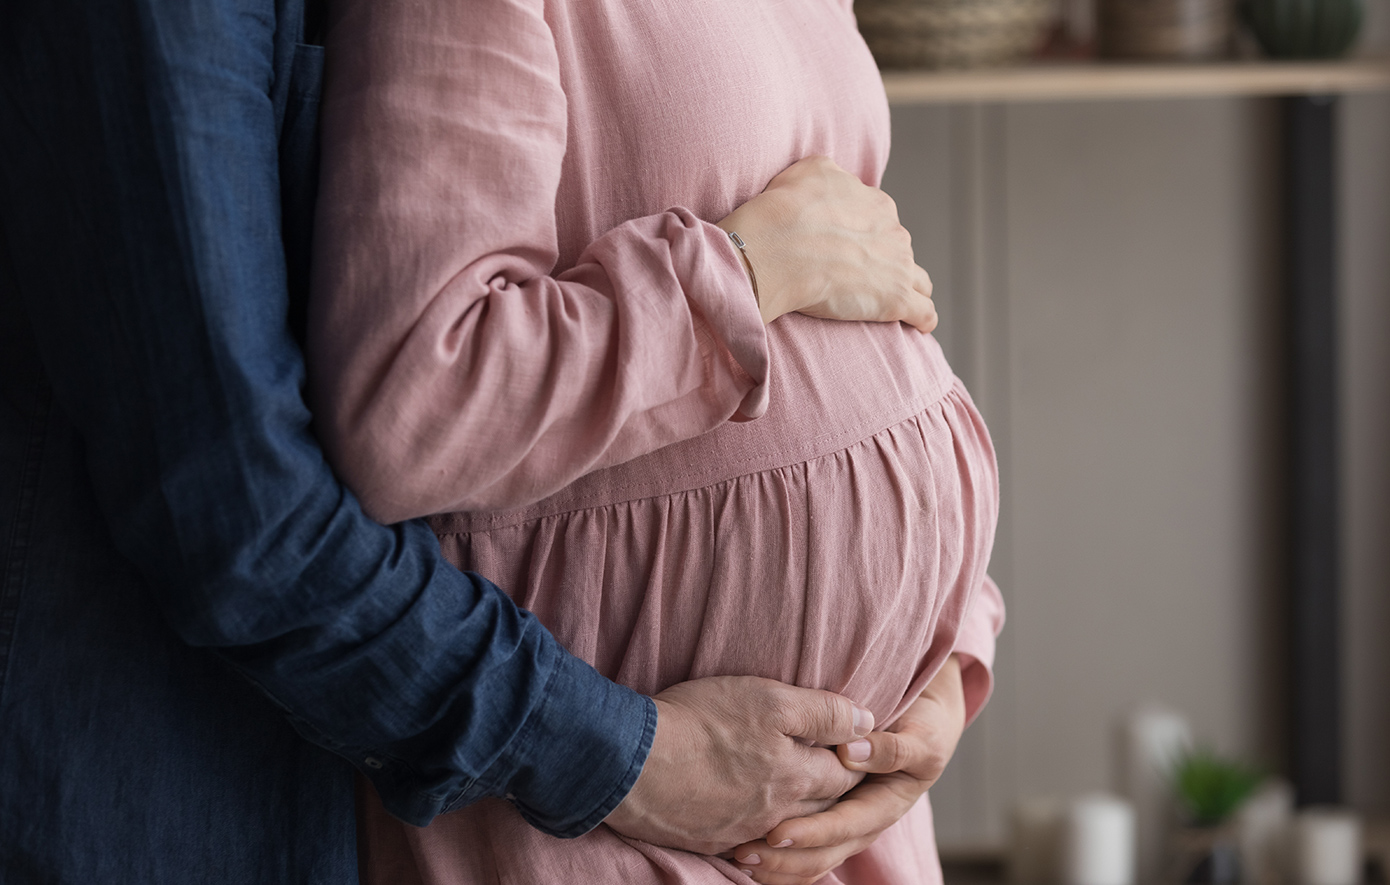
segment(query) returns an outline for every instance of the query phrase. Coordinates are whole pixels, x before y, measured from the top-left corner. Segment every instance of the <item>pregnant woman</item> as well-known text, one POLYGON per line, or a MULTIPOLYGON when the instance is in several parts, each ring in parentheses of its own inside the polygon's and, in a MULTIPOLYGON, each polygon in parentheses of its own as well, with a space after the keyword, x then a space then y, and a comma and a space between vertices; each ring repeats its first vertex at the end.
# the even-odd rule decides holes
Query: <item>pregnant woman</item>
MULTIPOLYGON (((856 31, 848 0, 799 0, 795 3, 664 0, 344 0, 331 10, 324 152, 310 342, 319 428, 336 463, 372 513, 386 522, 428 513, 450 559, 503 585, 569 648, 609 676, 648 694, 701 675, 752 674, 840 692, 873 711, 882 728, 908 708, 954 653, 960 663, 969 717, 984 703, 1001 604, 985 574, 997 507, 996 468, 985 427, 930 336, 904 323, 828 322, 782 311, 794 309, 843 318, 892 316, 870 284, 886 231, 860 230, 864 246, 788 261, 816 230, 785 194, 824 191, 826 204, 878 182, 888 154, 888 112, 876 69, 856 31), (866 282, 862 306, 837 283, 858 271, 866 282), (748 265, 725 232, 744 235, 748 265)), ((730 861, 630 840, 605 826, 570 842, 541 835, 507 802, 480 803, 416 830, 391 820, 369 796, 363 816, 367 882, 664 883, 747 881, 730 861)), ((940 881, 926 800, 826 879, 846 883, 927 883, 940 881)), ((929 328, 926 278, 904 283, 900 317, 929 328)))

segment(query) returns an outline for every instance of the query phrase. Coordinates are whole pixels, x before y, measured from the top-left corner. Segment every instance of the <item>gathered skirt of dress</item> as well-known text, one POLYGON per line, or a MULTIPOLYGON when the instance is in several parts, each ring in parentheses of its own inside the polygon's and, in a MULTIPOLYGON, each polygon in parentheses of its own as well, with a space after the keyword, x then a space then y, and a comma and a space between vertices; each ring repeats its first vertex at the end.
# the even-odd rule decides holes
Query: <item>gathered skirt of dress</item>
MULTIPOLYGON (((826 323, 789 315, 769 329, 773 354, 772 405, 762 419, 737 423, 588 476, 538 504, 503 513, 447 514, 431 520, 449 560, 497 582, 543 622, 568 649, 611 678, 649 695, 687 679, 717 675, 756 675, 841 693, 872 710, 881 726, 899 716, 949 656, 985 576, 997 512, 997 471, 985 424, 932 338, 903 326, 826 323)), ((709 883, 749 881, 729 862, 625 839, 603 825, 575 841, 554 839, 529 827, 509 804, 493 799, 442 817, 423 830, 397 822, 369 792, 361 801, 363 881, 373 885, 495 883, 709 883)), ((871 846, 823 881, 848 885, 937 885, 941 879, 926 798, 871 846)))

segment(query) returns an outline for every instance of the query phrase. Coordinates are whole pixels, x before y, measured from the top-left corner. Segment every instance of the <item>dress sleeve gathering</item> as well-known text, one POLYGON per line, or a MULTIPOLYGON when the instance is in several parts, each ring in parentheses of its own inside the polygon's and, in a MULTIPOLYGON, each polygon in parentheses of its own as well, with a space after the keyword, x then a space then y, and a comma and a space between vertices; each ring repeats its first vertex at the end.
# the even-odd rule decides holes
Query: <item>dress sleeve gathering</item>
POLYGON ((311 387, 317 428, 334 463, 372 515, 387 522, 452 510, 502 509, 537 501, 585 473, 708 431, 726 420, 756 418, 766 407, 768 358, 765 334, 746 274, 723 230, 681 208, 628 221, 590 243, 574 265, 555 275, 558 257, 556 205, 570 112, 554 43, 540 0, 410 4, 395 0, 350 0, 338 6, 329 30, 322 173, 310 316, 311 387))

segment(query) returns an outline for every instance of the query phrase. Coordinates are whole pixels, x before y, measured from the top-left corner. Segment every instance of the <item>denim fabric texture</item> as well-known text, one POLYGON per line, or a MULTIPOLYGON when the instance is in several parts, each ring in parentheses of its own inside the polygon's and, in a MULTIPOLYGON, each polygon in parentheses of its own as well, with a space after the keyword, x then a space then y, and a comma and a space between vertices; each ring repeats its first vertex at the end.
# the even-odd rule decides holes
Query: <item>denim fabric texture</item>
POLYGON ((536 827, 573 837, 597 825, 635 783, 655 731, 652 701, 599 677, 485 579, 451 568, 423 523, 377 526, 333 476, 311 434, 295 327, 302 328, 316 170, 316 111, 323 49, 306 43, 303 0, 10 0, 0 5, 0 883, 354 883, 352 766, 371 778, 391 811, 413 824, 487 796, 507 796, 536 827))

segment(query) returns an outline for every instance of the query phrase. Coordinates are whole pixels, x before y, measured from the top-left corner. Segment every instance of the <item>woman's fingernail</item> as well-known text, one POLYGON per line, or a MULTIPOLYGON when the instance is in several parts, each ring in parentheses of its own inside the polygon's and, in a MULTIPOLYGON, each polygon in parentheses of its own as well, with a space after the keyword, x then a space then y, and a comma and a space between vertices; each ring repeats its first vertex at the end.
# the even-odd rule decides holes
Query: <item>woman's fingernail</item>
POLYGON ((869 759, 871 752, 871 744, 866 740, 858 740, 850 743, 846 746, 847 756, 851 762, 863 762, 869 759))
POLYGON ((792 839, 784 839, 784 840, 771 847, 778 848, 786 848, 791 847, 794 843, 792 839))
POLYGON ((749 869, 740 869, 740 872, 750 877, 750 879, 753 875, 753 871, 749 869))
POLYGON ((856 705, 854 708, 853 725, 856 735, 862 736, 867 734, 873 730, 875 720, 871 712, 856 705))
POLYGON ((761 859, 759 855, 755 853, 751 853, 745 856, 735 858, 741 863, 745 863, 751 865, 756 865, 760 863, 761 859))

